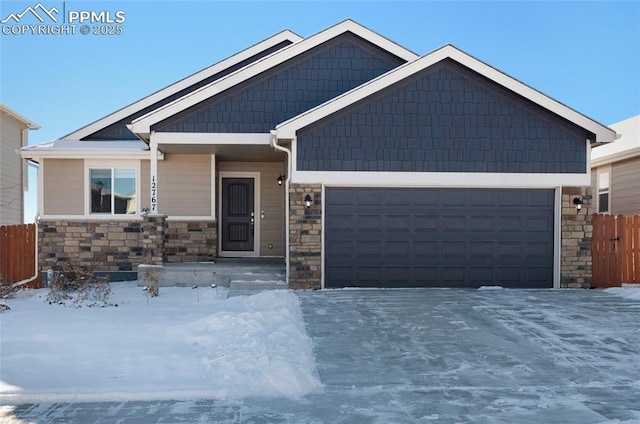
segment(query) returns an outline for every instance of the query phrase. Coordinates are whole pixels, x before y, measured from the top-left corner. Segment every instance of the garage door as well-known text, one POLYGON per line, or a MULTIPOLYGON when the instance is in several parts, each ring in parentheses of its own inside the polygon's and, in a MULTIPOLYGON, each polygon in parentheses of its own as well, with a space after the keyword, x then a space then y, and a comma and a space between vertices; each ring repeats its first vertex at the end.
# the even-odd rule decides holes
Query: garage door
POLYGON ((554 190, 524 189, 449 189, 391 188, 326 188, 325 214, 325 287, 477 287, 485 285, 497 285, 522 288, 553 287, 553 261, 554 190))

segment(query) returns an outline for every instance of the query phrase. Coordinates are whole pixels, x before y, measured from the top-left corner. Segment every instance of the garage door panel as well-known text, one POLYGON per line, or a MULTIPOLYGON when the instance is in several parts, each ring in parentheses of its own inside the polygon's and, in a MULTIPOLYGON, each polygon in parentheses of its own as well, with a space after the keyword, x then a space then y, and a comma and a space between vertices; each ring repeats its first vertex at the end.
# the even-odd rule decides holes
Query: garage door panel
POLYGON ((469 253, 470 257, 475 258, 491 258, 495 257, 495 242, 489 241, 474 241, 469 243, 469 253))
POLYGON ((357 286, 370 287, 474 287, 496 284, 512 287, 551 287, 553 263, 554 190, 503 189, 326 188, 325 217, 325 287, 357 286))
POLYGON ((433 215, 428 215, 415 214, 413 217, 413 228, 414 232, 433 232, 438 230, 437 216, 433 215))
POLYGON ((445 215, 440 218, 440 230, 443 232, 460 232, 465 231, 467 227, 466 223, 467 217, 463 215, 445 215))
POLYGON ((434 286, 438 283, 439 279, 439 268, 436 264, 432 266, 413 266, 414 273, 414 277, 413 281, 415 282, 417 286, 434 286))
POLYGON ((350 206, 354 204, 355 189, 343 189, 332 192, 332 206, 337 207, 344 205, 350 206))
POLYGON ((529 207, 539 207, 546 208, 549 204, 553 202, 554 193, 546 190, 533 190, 526 193, 526 205, 529 207))
POLYGON ((456 267, 442 267, 442 273, 441 277, 443 282, 448 286, 454 286, 463 285, 467 278, 467 270, 462 268, 456 267))
MULTIPOLYGON (((396 231, 409 232, 412 228, 412 220, 410 214, 404 214, 400 215, 396 214, 385 214, 386 227, 387 231, 396 231)), ((380 221, 377 225, 380 226, 380 221)))
POLYGON ((506 207, 513 206, 517 207, 523 205, 523 200, 526 200, 526 194, 520 191, 514 190, 505 191, 498 192, 498 200, 497 205, 501 207, 506 207))
POLYGON ((414 256, 418 258, 423 257, 436 257, 438 254, 439 242, 435 241, 414 241, 413 246, 414 256))
POLYGON ((369 205, 372 206, 383 204, 384 196, 384 189, 373 189, 356 190, 353 199, 356 201, 358 205, 365 206, 369 205))
POLYGON ((410 206, 412 202, 412 191, 409 189, 398 189, 391 191, 385 189, 384 196, 384 204, 389 207, 398 206, 410 206))
POLYGON ((494 274, 494 267, 484 267, 486 268, 479 267, 475 267, 470 269, 470 281, 475 284, 479 286, 485 285, 489 285, 495 281, 494 274))
POLYGON ((395 241, 391 242, 385 243, 385 255, 388 257, 398 256, 403 257, 408 257, 412 255, 411 243, 408 241, 395 241))
POLYGON ((384 248, 384 244, 380 241, 360 241, 355 244, 355 254, 356 258, 360 258, 371 257, 379 258, 383 256, 384 248))
POLYGON ((512 284, 517 281, 521 281, 523 276, 522 273, 522 269, 518 267, 498 267, 497 272, 497 276, 496 281, 499 285, 503 285, 508 286, 512 284))
POLYGON ((547 217, 525 217, 525 228, 524 226, 525 231, 530 232, 539 233, 552 230, 553 226, 553 221, 547 217))
POLYGON ((476 215, 469 216, 469 230, 476 232, 490 232, 494 230, 495 226, 494 218, 493 216, 485 215, 480 216, 476 215))
POLYGON ((325 256, 332 259, 337 258, 342 258, 349 257, 353 254, 354 244, 356 244, 352 241, 336 240, 331 244, 331 248, 325 249, 325 256))
POLYGON ((412 205, 419 207, 430 206, 439 207, 442 203, 442 197, 443 191, 436 189, 421 189, 421 193, 419 197, 414 197, 412 200, 412 205))

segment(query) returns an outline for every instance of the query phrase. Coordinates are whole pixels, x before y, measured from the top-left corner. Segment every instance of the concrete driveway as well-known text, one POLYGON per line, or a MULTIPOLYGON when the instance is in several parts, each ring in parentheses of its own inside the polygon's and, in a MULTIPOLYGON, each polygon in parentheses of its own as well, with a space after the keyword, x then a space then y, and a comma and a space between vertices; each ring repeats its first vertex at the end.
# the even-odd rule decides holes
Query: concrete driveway
POLYGON ((185 422, 238 423, 536 423, 640 423, 640 303, 602 292, 578 290, 470 290, 418 289, 414 290, 342 290, 298 293, 309 334, 313 342, 322 388, 300 399, 248 399, 237 401, 196 400, 185 402, 154 401, 146 402, 21 405, 10 411, 17 423, 29 422, 48 423, 170 423, 185 422))

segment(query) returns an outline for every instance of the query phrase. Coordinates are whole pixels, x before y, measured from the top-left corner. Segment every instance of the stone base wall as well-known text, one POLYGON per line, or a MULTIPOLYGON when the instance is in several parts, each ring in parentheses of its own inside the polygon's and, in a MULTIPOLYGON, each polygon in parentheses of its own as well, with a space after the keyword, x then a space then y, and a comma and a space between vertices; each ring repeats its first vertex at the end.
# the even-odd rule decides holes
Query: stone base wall
POLYGON ((321 276, 322 272, 321 261, 322 237, 322 195, 321 184, 291 184, 289 189, 290 201, 290 231, 289 238, 290 244, 289 287, 293 289, 321 289, 321 276), (307 209, 304 199, 306 195, 310 195, 312 199, 312 205, 307 209))
POLYGON ((592 271, 591 241, 593 232, 592 221, 592 198, 591 187, 563 187, 562 192, 561 235, 561 277, 560 286, 564 288, 591 288, 592 271), (581 198, 583 202, 581 210, 577 211, 576 206, 573 201, 577 197, 581 198))
POLYGON ((192 262, 213 261, 217 253, 217 228, 215 222, 191 222, 169 221, 163 215, 149 215, 142 220, 128 221, 45 221, 41 220, 38 225, 39 259, 40 270, 56 269, 59 262, 65 262, 99 271, 136 271, 138 265, 143 264, 161 265, 165 262, 192 262))
POLYGON ((191 222, 167 221, 164 248, 164 258, 165 262, 209 262, 214 261, 217 254, 217 227, 216 222, 211 221, 207 222, 191 222))

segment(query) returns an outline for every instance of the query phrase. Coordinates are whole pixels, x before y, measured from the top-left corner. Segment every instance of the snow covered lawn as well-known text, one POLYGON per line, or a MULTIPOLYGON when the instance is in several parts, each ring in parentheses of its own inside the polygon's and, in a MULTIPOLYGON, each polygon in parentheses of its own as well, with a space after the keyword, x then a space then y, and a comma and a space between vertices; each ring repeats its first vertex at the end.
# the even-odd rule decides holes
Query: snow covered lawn
POLYGON ((45 303, 46 289, 22 293, 10 302, 11 312, 0 315, 0 404, 17 404, 31 402, 64 402, 211 398, 230 399, 249 397, 300 397, 320 386, 310 341, 306 331, 297 297, 289 291, 274 291, 225 299, 224 288, 201 287, 196 290, 189 288, 161 288, 159 297, 148 299, 142 289, 131 283, 116 283, 110 300, 119 307, 78 309, 45 303))

